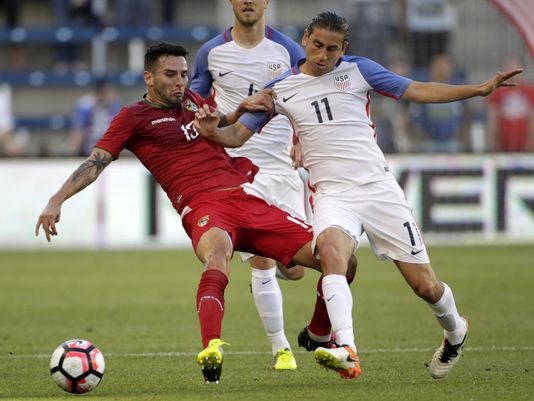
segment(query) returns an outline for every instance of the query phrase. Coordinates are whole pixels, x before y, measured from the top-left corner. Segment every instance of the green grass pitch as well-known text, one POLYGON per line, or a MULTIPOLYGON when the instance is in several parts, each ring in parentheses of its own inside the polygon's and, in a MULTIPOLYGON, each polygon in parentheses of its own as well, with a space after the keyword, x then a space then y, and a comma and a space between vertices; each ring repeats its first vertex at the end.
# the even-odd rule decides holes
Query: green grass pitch
POLYGON ((441 380, 431 380, 426 366, 443 336, 427 306, 414 295, 391 263, 377 261, 368 248, 359 249, 359 272, 352 289, 355 301, 353 312, 363 374, 358 380, 344 381, 337 374, 319 369, 311 354, 297 349, 296 334, 307 323, 312 311, 317 273, 310 270, 300 282, 282 282, 287 335, 294 349, 299 367, 296 372, 274 372, 271 368, 270 347, 256 312, 249 289, 250 273, 247 266, 235 260, 227 292, 223 339, 228 342, 220 385, 205 385, 195 359, 201 347, 194 295, 202 267, 191 251, 73 252, 0 252, 0 399, 43 401, 79 397, 65 393, 51 381, 48 367, 50 354, 58 344, 73 337, 93 341, 104 353, 107 366, 103 381, 95 391, 83 396, 98 400, 356 400, 360 401, 409 400, 534 400, 534 244, 524 246, 489 247, 432 247, 430 253, 437 275, 452 287, 461 313, 469 317, 471 330, 464 355, 449 377, 441 380))

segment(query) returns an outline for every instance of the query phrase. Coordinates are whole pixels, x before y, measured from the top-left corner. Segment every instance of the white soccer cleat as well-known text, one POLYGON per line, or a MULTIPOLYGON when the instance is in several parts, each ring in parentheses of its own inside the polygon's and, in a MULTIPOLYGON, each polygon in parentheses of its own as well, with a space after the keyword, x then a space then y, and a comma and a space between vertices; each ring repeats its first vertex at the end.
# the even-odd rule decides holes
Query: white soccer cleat
MULTIPOLYGON (((467 330, 463 339, 459 344, 453 345, 445 338, 440 348, 437 349, 430 364, 429 368, 431 376, 435 379, 441 379, 447 375, 458 361, 461 355, 467 336, 467 330)), ((462 317, 466 324, 466 328, 468 328, 468 324, 466 319, 462 317)))
POLYGON ((361 369, 358 356, 354 350, 349 345, 345 345, 338 348, 328 348, 320 347, 316 349, 314 353, 316 361, 324 368, 338 372, 344 379, 353 379, 358 377, 361 373, 361 369))

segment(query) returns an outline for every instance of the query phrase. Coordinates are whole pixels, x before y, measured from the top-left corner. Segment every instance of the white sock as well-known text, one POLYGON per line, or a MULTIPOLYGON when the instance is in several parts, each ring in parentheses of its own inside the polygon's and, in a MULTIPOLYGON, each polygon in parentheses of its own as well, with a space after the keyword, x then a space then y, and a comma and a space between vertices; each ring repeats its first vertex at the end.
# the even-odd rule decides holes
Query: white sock
POLYGON ((329 274, 331 275, 324 276, 322 285, 323 295, 326 305, 329 317, 331 322, 332 330, 336 337, 336 343, 343 345, 350 345, 356 352, 352 322, 352 310, 353 300, 351 292, 345 276, 343 275, 329 274))
POLYGON ((276 267, 271 269, 263 270, 252 268, 252 292, 257 309, 268 338, 271 342, 273 355, 280 349, 286 348, 291 349, 284 332, 283 309, 283 301, 281 291, 278 283, 276 279, 276 267))
POLYGON ((444 330, 444 334, 448 341, 453 345, 461 343, 466 333, 467 327, 464 320, 460 316, 457 310, 453 294, 450 288, 447 284, 443 283, 444 287, 444 292, 439 301, 434 304, 428 304, 439 323, 444 330))

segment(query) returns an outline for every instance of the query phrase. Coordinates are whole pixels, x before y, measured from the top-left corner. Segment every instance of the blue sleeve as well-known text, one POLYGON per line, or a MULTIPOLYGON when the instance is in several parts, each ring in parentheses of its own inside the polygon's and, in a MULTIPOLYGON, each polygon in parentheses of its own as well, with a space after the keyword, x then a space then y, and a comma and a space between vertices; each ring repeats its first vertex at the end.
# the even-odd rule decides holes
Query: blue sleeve
POLYGON ((268 37, 275 42, 280 44, 286 48, 290 56, 290 65, 292 66, 296 64, 300 59, 305 58, 305 53, 303 48, 297 43, 287 36, 280 32, 274 29, 268 27, 268 37))
POLYGON ((207 46, 209 42, 208 42, 199 49, 195 58, 195 67, 193 77, 191 81, 190 88, 193 91, 197 93, 206 99, 210 96, 213 78, 209 70, 208 59, 209 52, 211 48, 207 46))
POLYGON ((411 79, 400 76, 388 70, 381 65, 369 59, 362 57, 345 57, 344 61, 356 64, 364 78, 373 89, 375 91, 380 94, 398 99, 402 96, 412 81, 411 79))
POLYGON ((263 112, 247 112, 239 118, 239 122, 249 129, 254 132, 260 132, 263 127, 268 123, 271 118, 267 113, 263 112))
POLYGON ((290 69, 281 74, 280 76, 269 82, 265 85, 263 89, 273 89, 274 87, 274 85, 283 80, 289 76, 293 75, 293 68, 290 68, 290 69))
POLYGON ((208 58, 211 51, 215 48, 226 43, 225 33, 218 35, 204 44, 198 51, 195 58, 195 67, 192 80, 191 79, 190 88, 192 91, 197 93, 205 99, 209 98, 211 94, 211 90, 213 78, 209 69, 209 65, 208 58))

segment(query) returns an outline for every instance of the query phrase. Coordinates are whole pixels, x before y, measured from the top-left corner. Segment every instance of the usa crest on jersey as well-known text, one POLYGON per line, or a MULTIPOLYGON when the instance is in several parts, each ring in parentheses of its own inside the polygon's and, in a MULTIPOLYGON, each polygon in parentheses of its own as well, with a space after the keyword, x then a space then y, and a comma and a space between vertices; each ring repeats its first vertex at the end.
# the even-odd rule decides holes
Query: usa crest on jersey
POLYGON ((336 89, 343 91, 349 90, 351 86, 351 82, 350 77, 348 74, 341 74, 337 75, 334 75, 334 80, 336 89))
POLYGON ((268 75, 270 80, 272 80, 276 78, 282 71, 282 64, 278 62, 271 62, 269 63, 268 64, 268 75))

